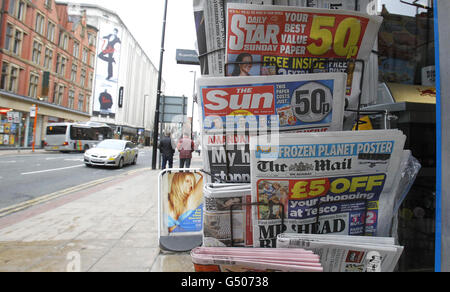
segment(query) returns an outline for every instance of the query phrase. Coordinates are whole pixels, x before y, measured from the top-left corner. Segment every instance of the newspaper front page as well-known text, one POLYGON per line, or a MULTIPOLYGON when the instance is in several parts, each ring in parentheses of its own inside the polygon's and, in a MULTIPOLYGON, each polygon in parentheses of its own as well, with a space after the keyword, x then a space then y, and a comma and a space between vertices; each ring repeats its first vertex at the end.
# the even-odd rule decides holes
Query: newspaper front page
POLYGON ((379 222, 386 223, 386 217, 392 214, 392 208, 385 208, 391 200, 395 200, 394 192, 400 178, 398 173, 406 137, 399 130, 375 130, 373 131, 290 134, 280 134, 279 145, 270 145, 258 142, 260 137, 251 137, 251 164, 252 202, 266 202, 270 206, 261 206, 253 208, 254 228, 254 247, 276 247, 276 236, 281 233, 292 233, 335 234, 376 236, 379 222))
POLYGON ((281 131, 308 132, 321 132, 342 130, 343 125, 345 73, 321 73, 289 76, 221 78, 216 77, 200 78, 198 82, 200 97, 200 111, 202 115, 202 134, 203 156, 207 172, 211 174, 210 182, 245 183, 250 183, 250 167, 249 136, 281 131))
POLYGON ((218 246, 253 247, 253 234, 251 205, 246 205, 251 203, 251 186, 247 184, 206 184, 204 188, 204 216, 203 239, 203 246, 210 247, 218 246), (231 213, 233 220, 231 227, 230 217, 231 213))
POLYGON ((399 259, 403 252, 403 247, 394 244, 393 238, 377 237, 319 235, 301 234, 279 234, 277 240, 277 246, 281 248, 302 248, 313 251, 315 254, 319 255, 325 272, 394 272, 399 259))
POLYGON ((278 75, 299 74, 323 72, 343 72, 348 73, 346 96, 353 104, 361 92, 360 85, 363 67, 362 61, 368 61, 375 44, 379 28, 382 22, 382 17, 354 11, 330 9, 306 8, 273 5, 267 6, 231 3, 227 5, 226 63, 225 76, 263 75, 278 75))

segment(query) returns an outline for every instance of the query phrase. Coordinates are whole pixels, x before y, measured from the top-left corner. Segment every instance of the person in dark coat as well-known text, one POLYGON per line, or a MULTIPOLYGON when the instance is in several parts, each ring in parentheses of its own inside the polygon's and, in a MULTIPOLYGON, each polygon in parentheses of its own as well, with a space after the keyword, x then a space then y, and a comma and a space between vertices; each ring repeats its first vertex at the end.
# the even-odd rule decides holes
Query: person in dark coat
POLYGON ((166 165, 168 164, 169 169, 173 168, 173 159, 175 151, 175 148, 172 142, 172 140, 170 136, 170 133, 165 133, 167 134, 163 137, 161 139, 159 146, 160 153, 162 154, 162 170, 166 169, 166 165))
POLYGON ((192 153, 194 150, 194 143, 192 139, 187 135, 185 135, 180 139, 178 143, 177 148, 180 153, 180 167, 178 168, 190 168, 191 161, 192 157, 192 153))

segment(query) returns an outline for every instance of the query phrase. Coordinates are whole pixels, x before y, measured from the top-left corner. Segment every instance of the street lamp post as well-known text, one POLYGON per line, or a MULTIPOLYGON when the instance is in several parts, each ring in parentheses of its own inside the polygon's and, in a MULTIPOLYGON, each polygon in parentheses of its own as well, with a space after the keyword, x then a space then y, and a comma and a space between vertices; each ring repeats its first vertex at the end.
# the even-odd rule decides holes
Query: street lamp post
POLYGON ((191 138, 193 141, 193 132, 194 114, 195 99, 196 85, 196 71, 190 71, 190 73, 194 73, 194 82, 192 99, 192 112, 191 129, 191 138))
POLYGON ((163 19, 162 38, 161 45, 160 60, 158 76, 158 83, 156 103, 156 107, 154 123, 153 140, 153 146, 152 165, 152 169, 156 171, 157 161, 157 153, 158 135, 160 108, 161 90, 162 78, 163 60, 164 54, 165 34, 167 14, 167 10, 168 0, 165 0, 164 16, 163 19))

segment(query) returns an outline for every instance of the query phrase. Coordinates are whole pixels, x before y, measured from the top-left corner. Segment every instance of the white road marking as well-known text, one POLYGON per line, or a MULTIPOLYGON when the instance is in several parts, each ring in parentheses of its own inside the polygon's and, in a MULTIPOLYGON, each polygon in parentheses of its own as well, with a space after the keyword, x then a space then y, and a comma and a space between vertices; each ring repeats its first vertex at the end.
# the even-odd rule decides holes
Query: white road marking
POLYGON ((21 173, 21 175, 26 175, 42 173, 49 172, 57 171, 62 170, 76 168, 85 166, 83 165, 77 165, 75 166, 67 167, 55 169, 51 169, 47 170, 37 171, 25 173, 21 173))

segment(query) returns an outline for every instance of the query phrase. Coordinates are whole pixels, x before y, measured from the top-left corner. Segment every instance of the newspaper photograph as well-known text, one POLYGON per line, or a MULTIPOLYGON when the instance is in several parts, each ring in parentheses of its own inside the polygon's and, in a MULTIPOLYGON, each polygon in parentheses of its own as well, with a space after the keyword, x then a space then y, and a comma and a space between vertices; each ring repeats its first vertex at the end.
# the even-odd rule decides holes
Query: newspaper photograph
POLYGON ((289 76, 273 76, 269 78, 264 76, 248 77, 220 78, 216 77, 202 78, 198 79, 198 91, 200 95, 200 110, 202 114, 202 127, 205 132, 214 133, 233 132, 237 130, 243 131, 256 132, 260 129, 278 129, 282 131, 291 131, 311 129, 338 131, 342 129, 345 100, 344 96, 345 80, 345 73, 323 73, 319 74, 293 75, 289 76))
POLYGON ((196 272, 323 272, 323 268, 320 262, 319 256, 310 251, 299 248, 272 249, 246 248, 221 248, 199 247, 191 250, 191 257, 196 272))
POLYGON ((252 233, 253 231, 251 213, 251 186, 248 184, 206 184, 204 188, 204 217, 203 240, 203 246, 214 247, 214 246, 231 247, 253 247, 253 238, 252 233), (233 221, 231 226, 230 218, 231 213, 233 221))
POLYGON ((379 221, 386 223, 386 217, 391 216, 396 187, 400 179, 400 161, 404 151, 405 137, 399 130, 376 130, 372 131, 289 134, 280 134, 279 145, 258 144, 259 137, 250 137, 251 161, 252 202, 265 203, 265 206, 253 207, 254 229, 254 247, 276 247, 276 236, 281 233, 345 234, 350 235, 377 236, 379 221))
POLYGON ((280 234, 277 238, 277 246, 280 248, 303 248, 311 251, 320 256, 320 260, 325 272, 393 272, 395 269, 404 249, 402 246, 395 245, 393 238, 378 237, 346 236, 297 234, 280 234))
POLYGON ((354 11, 337 9, 307 8, 283 6, 257 5, 230 3, 227 6, 226 66, 225 71, 226 76, 277 75, 300 74, 322 72, 347 72, 346 95, 351 99, 361 93, 359 81, 362 77, 362 65, 356 60, 368 60, 373 49, 382 20, 380 16, 354 11))

